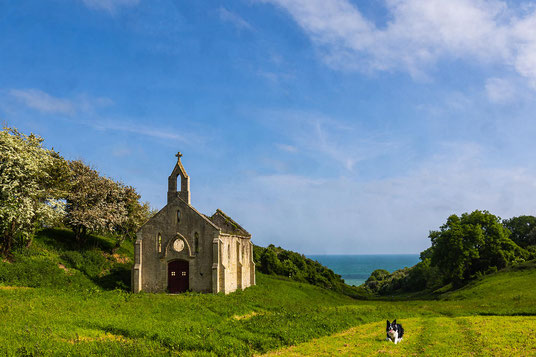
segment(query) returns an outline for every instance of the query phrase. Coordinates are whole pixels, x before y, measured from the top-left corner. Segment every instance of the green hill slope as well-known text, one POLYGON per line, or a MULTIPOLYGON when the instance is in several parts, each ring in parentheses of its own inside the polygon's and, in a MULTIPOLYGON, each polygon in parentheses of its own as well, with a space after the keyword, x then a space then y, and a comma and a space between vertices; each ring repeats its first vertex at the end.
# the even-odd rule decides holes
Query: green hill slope
MULTIPOLYGON (((397 301, 393 303, 394 311, 385 318, 375 322, 361 325, 331 336, 327 336, 294 346, 273 352, 274 355, 289 356, 322 356, 345 355, 351 356, 398 355, 446 356, 461 355, 494 356, 536 356, 536 339, 532 330, 536 323, 536 290, 531 288, 536 280, 535 262, 532 261, 516 268, 499 272, 472 283, 461 289, 440 295, 438 300, 425 300, 397 301), (398 345, 385 341, 385 320, 394 318, 405 326, 405 339, 398 345)), ((365 304, 385 309, 385 301, 365 302, 365 304)))
POLYGON ((106 292, 65 290, 55 290, 48 288, 0 288, 0 352, 15 353, 23 349, 35 353, 84 353, 117 351, 141 354, 164 353, 171 351, 214 353, 220 355, 228 355, 231 350, 236 354, 246 355, 308 340, 313 337, 334 333, 359 323, 359 316, 348 314, 344 306, 354 304, 352 300, 344 296, 306 284, 298 284, 258 274, 258 286, 228 295, 183 294, 178 296, 162 294, 131 294, 119 290, 106 292))
MULTIPOLYGON (((429 323, 450 326, 477 326, 488 317, 478 315, 536 315, 536 293, 528 288, 536 281, 536 270, 529 266, 522 270, 497 273, 458 291, 446 293, 436 300, 386 301, 359 301, 329 290, 272 276, 257 274, 257 286, 227 295, 195 294, 170 295, 164 294, 130 294, 127 290, 132 251, 127 244, 115 256, 108 253, 113 242, 104 237, 92 237, 83 248, 74 246, 68 231, 48 230, 36 237, 34 245, 22 255, 15 255, 15 262, 0 262, 0 355, 90 355, 95 354, 118 355, 165 355, 176 353, 182 355, 252 355, 321 338, 327 339, 326 348, 336 344, 337 334, 352 328, 357 329, 354 338, 375 345, 370 349, 393 347, 364 337, 369 332, 381 337, 384 320, 395 318, 409 325, 408 337, 422 335, 407 340, 419 345, 411 350, 427 349, 434 340, 423 328, 429 323)), ((506 317, 500 324, 514 328, 517 320, 506 317)), ((456 335, 456 329, 449 327, 445 330, 461 338, 466 335, 456 335)), ((499 347, 508 341, 499 340, 499 347)), ((473 327, 467 327, 469 337, 473 327)))
POLYGON ((285 279, 257 274, 257 286, 228 295, 185 294, 181 295, 153 294, 130 294, 127 289, 133 250, 127 245, 115 255, 109 254, 114 242, 106 237, 91 237, 83 247, 78 246, 70 232, 65 230, 44 230, 37 235, 32 246, 14 257, 12 262, 0 262, 0 354, 90 354, 95 353, 148 355, 178 351, 182 353, 229 355, 230 351, 235 354, 246 355, 308 340, 312 338, 340 331, 359 323, 362 319, 357 315, 347 313, 345 306, 351 306, 356 302, 346 296, 304 283, 295 283, 285 279))
POLYGON ((503 312, 507 314, 510 312, 515 313, 519 307, 524 306, 529 307, 536 302, 536 289, 531 288, 536 280, 536 261, 531 261, 513 268, 509 268, 494 274, 486 276, 482 279, 473 282, 462 288, 452 292, 447 292, 440 295, 440 299, 445 300, 462 300, 485 301, 492 306, 496 305, 498 309, 496 313, 503 312), (511 311, 505 306, 501 305, 509 305, 513 310, 511 311))
POLYGON ((130 289, 130 271, 133 259, 133 244, 124 243, 115 253, 111 253, 115 243, 113 239, 102 236, 89 236, 82 245, 76 241, 73 233, 66 229, 43 229, 36 234, 30 247, 14 252, 12 262, 0 261, 0 285, 35 287, 47 287, 59 289, 92 290, 130 289))

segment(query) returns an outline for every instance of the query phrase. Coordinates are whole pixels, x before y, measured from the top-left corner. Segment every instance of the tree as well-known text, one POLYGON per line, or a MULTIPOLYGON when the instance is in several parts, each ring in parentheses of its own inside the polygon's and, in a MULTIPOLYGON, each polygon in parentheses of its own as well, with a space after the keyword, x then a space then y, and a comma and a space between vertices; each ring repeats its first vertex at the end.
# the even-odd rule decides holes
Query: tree
POLYGON ((66 163, 55 151, 43 148, 43 139, 33 134, 26 135, 13 128, 4 127, 0 133, 0 254, 4 256, 10 255, 12 249, 15 245, 30 246, 35 229, 41 225, 49 224, 60 219, 64 212, 64 203, 61 199, 62 193, 62 177, 66 172, 66 163))
POLYGON ((390 276, 390 274, 387 270, 383 269, 378 269, 374 270, 366 281, 365 284, 366 287, 373 292, 378 292, 382 286, 390 276))
POLYGON ((411 268, 408 271, 407 277, 405 281, 405 290, 410 291, 418 291, 426 289, 431 289, 440 288, 442 281, 442 277, 438 268, 431 266, 431 262, 430 258, 421 259, 421 261, 411 268))
POLYGON ((520 246, 520 247, 525 248, 532 245, 536 245, 536 217, 532 216, 528 216, 524 216, 514 217, 503 221, 503 225, 510 231, 510 239, 520 246))
POLYGON ((508 238, 509 232, 501 223, 499 218, 486 211, 477 210, 469 214, 465 212, 460 218, 456 215, 451 215, 439 231, 432 231, 429 236, 432 242, 432 248, 431 265, 438 267, 449 282, 459 284, 465 280, 473 277, 478 273, 482 274, 492 270, 500 269, 516 259, 516 256, 522 256, 526 253, 508 238))
POLYGON ((124 189, 121 185, 108 178, 101 177, 97 171, 90 168, 81 161, 72 161, 68 163, 71 170, 70 181, 70 190, 67 196, 67 201, 65 223, 67 226, 71 227, 78 241, 82 241, 88 234, 96 232, 106 232, 113 233, 126 222, 128 213, 125 196, 124 189))
POLYGON ((282 275, 283 268, 273 245, 271 245, 265 249, 260 258, 262 270, 263 273, 267 274, 282 275))
POLYGON ((115 227, 116 244, 112 250, 112 254, 116 251, 126 239, 131 240, 135 238, 137 230, 156 212, 151 210, 148 202, 140 203, 141 196, 137 193, 133 187, 129 186, 125 186, 118 184, 121 190, 120 197, 121 203, 126 207, 126 219, 122 221, 122 223, 115 227))

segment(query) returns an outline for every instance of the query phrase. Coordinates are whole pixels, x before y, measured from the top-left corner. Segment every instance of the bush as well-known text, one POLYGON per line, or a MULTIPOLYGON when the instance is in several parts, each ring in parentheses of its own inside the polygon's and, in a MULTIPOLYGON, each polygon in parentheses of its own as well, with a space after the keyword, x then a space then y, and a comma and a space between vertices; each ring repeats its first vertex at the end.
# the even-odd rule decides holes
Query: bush
POLYGON ((374 293, 378 293, 380 291, 387 280, 389 278, 390 274, 387 270, 381 269, 377 269, 372 272, 370 276, 366 281, 365 283, 365 287, 369 290, 374 293))
POLYGON ((81 253, 77 251, 67 251, 62 254, 61 258, 66 262, 67 262, 69 267, 74 268, 81 271, 84 265, 84 260, 85 260, 81 253))

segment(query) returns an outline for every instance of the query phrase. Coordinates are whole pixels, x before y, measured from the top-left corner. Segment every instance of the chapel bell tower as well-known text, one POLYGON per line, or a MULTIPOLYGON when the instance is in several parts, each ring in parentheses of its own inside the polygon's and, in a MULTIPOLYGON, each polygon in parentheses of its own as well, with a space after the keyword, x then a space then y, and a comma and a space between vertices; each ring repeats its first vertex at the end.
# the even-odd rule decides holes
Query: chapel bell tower
POLYGON ((169 204, 175 197, 179 197, 188 204, 191 204, 190 195, 190 186, 189 177, 186 172, 181 162, 182 155, 179 151, 176 156, 178 159, 176 164, 171 174, 168 178, 168 198, 167 203, 169 204), (177 192, 177 184, 178 176, 180 176, 180 190, 181 191, 177 192))

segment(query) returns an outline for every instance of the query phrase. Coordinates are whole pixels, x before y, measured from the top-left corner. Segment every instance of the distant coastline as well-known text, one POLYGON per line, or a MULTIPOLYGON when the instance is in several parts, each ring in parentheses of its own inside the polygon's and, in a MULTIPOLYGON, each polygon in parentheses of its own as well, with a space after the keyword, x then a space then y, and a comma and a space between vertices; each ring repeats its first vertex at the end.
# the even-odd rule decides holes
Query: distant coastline
POLYGON ((377 269, 384 269, 390 272, 407 267, 411 267, 419 262, 419 254, 339 254, 335 255, 307 255, 307 257, 317 261, 331 269, 337 274, 341 275, 346 284, 358 286, 364 283, 373 271, 377 269))

